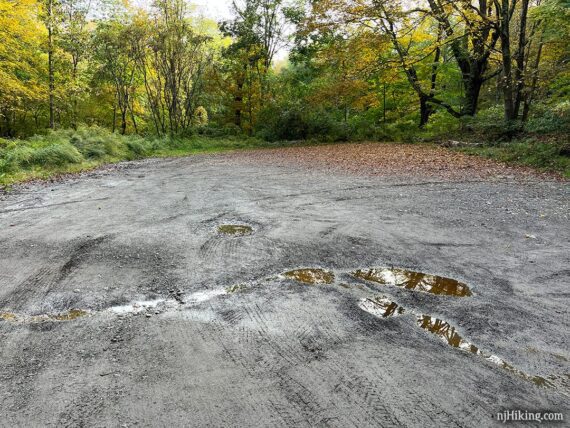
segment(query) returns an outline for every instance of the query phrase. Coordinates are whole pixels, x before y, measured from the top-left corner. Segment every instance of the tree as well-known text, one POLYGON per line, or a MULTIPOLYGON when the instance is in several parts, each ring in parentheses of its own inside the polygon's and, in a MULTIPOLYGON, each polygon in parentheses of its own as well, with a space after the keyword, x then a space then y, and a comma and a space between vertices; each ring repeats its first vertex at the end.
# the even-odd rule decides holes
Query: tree
POLYGON ((144 22, 139 22, 139 28, 146 24, 146 31, 140 33, 136 43, 136 54, 138 66, 141 71, 152 117, 157 132, 173 135, 185 132, 192 126, 193 113, 196 108, 203 83, 202 79, 210 57, 207 47, 210 37, 199 33, 194 30, 187 15, 186 3, 182 0, 157 0, 154 4, 154 14, 144 22))
POLYGON ((30 110, 39 106, 46 94, 44 77, 45 73, 43 44, 46 33, 40 18, 41 5, 35 0, 23 0, 16 2, 8 0, 0 0, 0 63, 0 135, 15 136, 18 117, 22 117, 30 110))
POLYGON ((132 22, 123 23, 119 19, 102 23, 97 27, 93 41, 93 48, 96 54, 96 58, 99 62, 99 74, 101 78, 112 83, 115 91, 115 100, 120 112, 121 121, 120 130, 121 134, 125 134, 127 129, 128 113, 130 112, 132 124, 136 133, 138 130, 133 105, 135 96, 136 82, 136 76, 138 69, 136 61, 137 57, 135 46, 140 33, 132 22))

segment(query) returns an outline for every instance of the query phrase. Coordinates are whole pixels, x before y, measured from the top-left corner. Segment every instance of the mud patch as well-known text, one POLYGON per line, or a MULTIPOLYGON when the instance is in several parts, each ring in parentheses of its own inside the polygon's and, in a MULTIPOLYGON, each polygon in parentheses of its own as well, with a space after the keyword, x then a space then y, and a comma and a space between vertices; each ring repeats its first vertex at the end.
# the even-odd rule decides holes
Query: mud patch
POLYGON ((283 276, 288 279, 292 279, 299 282, 310 285, 327 284, 331 284, 335 278, 333 273, 319 268, 306 268, 302 269, 298 269, 289 271, 284 273, 283 276))
POLYGON ((436 295, 441 295, 459 297, 467 297, 473 294, 467 285, 454 279, 396 268, 380 268, 376 269, 357 270, 351 273, 354 277, 379 284, 400 287, 410 290, 424 292, 436 295))
POLYGON ((244 236, 249 235, 253 233, 253 228, 247 225, 229 224, 225 224, 227 225, 222 225, 218 226, 218 233, 223 235, 236 236, 244 236))
POLYGON ((385 296, 378 297, 361 299, 359 302, 359 307, 377 317, 386 318, 403 314, 406 311, 401 306, 385 297, 385 296))

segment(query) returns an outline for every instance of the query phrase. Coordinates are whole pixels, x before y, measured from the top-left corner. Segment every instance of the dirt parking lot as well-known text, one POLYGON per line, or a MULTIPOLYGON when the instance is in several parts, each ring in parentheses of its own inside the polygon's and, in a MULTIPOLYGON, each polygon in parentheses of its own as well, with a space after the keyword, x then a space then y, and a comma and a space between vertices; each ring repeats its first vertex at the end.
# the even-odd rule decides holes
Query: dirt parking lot
POLYGON ((252 151, 135 162, 56 182, 28 184, 0 197, 0 426, 383 426, 493 426, 498 412, 508 409, 567 412, 570 387, 568 306, 570 277, 569 188, 567 183, 438 148, 368 144, 252 151))

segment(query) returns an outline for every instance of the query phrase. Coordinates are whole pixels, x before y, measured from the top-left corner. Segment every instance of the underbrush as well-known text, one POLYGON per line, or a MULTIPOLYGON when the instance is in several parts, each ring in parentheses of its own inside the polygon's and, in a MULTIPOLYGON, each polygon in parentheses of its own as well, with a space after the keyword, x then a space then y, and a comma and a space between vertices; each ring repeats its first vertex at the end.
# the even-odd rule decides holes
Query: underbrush
POLYGON ((94 127, 84 127, 77 130, 62 130, 50 132, 45 135, 38 135, 26 140, 12 140, 0 139, 0 186, 35 178, 47 178, 54 175, 91 169, 103 164, 149 157, 165 157, 258 147, 265 145, 262 141, 250 138, 226 136, 217 138, 198 135, 186 138, 124 136, 112 133, 104 128, 94 127))
POLYGON ((529 166, 537 169, 543 171, 557 172, 566 178, 570 178, 570 142, 560 142, 556 141, 546 142, 542 142, 534 138, 523 138, 525 139, 511 141, 507 143, 501 143, 494 145, 484 145, 457 149, 470 154, 487 157, 501 162, 529 166))

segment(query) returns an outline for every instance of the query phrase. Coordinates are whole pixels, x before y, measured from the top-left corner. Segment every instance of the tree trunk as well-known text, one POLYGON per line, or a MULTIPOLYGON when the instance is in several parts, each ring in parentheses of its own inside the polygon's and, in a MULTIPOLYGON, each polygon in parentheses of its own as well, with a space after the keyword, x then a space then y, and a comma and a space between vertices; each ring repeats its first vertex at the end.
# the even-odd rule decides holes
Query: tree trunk
POLYGON ((426 97, 421 95, 419 96, 420 106, 420 121, 419 126, 420 128, 424 128, 427 124, 429 120, 429 118, 433 112, 433 108, 428 101, 428 97, 426 97))
POLYGON ((505 120, 510 121, 516 119, 513 98, 514 92, 513 87, 512 64, 512 59, 510 41, 510 31, 509 26, 510 22, 509 9, 510 0, 501 0, 500 19, 500 32, 501 48, 503 67, 503 74, 504 76, 502 84, 505 120))
POLYGON ((53 0, 48 0, 47 15, 48 13, 48 69, 49 91, 49 129, 55 129, 54 104, 54 91, 55 87, 54 80, 54 66, 53 55, 54 51, 53 40, 53 0))
POLYGON ((522 117, 522 121, 525 122, 528 120, 530 109, 538 83, 539 69, 543 45, 542 39, 540 40, 535 59, 532 68, 532 78, 529 92, 527 94, 524 100, 524 103, 522 117))
POLYGON ((480 76, 471 76, 464 80, 464 84, 465 94, 462 113, 468 116, 474 116, 477 112, 478 103, 481 89, 483 82, 480 76))
POLYGON ((524 79, 525 59, 525 49, 527 42, 526 38, 527 16, 528 16, 529 0, 522 0, 521 7, 520 27, 519 34, 518 48, 516 56, 515 83, 515 89, 514 111, 513 113, 515 118, 518 118, 520 108, 523 98, 523 93, 525 85, 524 79))
POLYGON ((235 125, 241 129, 242 125, 242 118, 243 96, 243 89, 244 83, 242 79, 238 77, 237 86, 237 90, 236 94, 234 98, 235 109, 234 120, 235 125))

